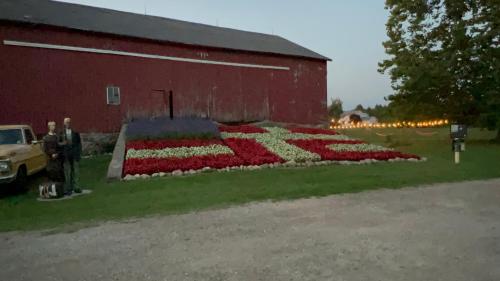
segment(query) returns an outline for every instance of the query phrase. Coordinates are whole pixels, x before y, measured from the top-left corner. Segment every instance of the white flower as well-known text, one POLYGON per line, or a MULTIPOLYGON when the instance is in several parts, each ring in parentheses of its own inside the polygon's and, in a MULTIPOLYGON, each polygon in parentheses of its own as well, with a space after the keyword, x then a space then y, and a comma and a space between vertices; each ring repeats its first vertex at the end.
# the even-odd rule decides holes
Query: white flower
POLYGON ((249 139, 253 139, 257 138, 257 136, 264 134, 269 134, 267 133, 235 133, 225 132, 221 132, 221 136, 223 139, 230 138, 238 138, 249 139))
POLYGON ((194 156, 223 154, 233 154, 233 151, 228 147, 223 145, 215 144, 207 146, 187 147, 180 147, 160 149, 156 150, 150 149, 144 149, 140 150, 130 149, 127 152, 126 158, 171 158, 169 157, 185 158, 194 156))
POLYGON ((363 144, 334 144, 328 145, 328 149, 329 148, 335 151, 344 152, 354 151, 357 152, 378 152, 387 151, 391 151, 394 149, 386 148, 381 146, 370 144, 361 143, 363 144))
POLYGON ((352 139, 344 135, 340 135, 340 134, 336 135, 316 134, 293 133, 292 133, 289 134, 280 136, 280 138, 287 139, 294 139, 292 140, 303 139, 307 140, 310 139, 331 140, 352 140, 352 139))
POLYGON ((266 147, 270 151, 281 157, 283 159, 287 161, 291 161, 302 162, 309 160, 320 160, 321 158, 318 154, 304 150, 294 145, 289 144, 284 140, 276 138, 271 134, 262 134, 256 138, 256 141, 260 143, 266 147))
POLYGON ((275 127, 266 127, 264 128, 270 132, 268 133, 252 133, 248 134, 244 133, 232 133, 222 132, 221 135, 222 139, 229 138, 237 138, 256 139, 260 137, 267 136, 271 136, 276 139, 286 140, 291 139, 295 140, 298 139, 310 139, 333 140, 350 140, 352 139, 344 135, 337 135, 315 134, 295 133, 291 133, 290 131, 283 128, 275 127))
POLYGON ((272 134, 275 135, 288 134, 292 133, 290 131, 284 128, 278 127, 264 127, 264 129, 268 131, 272 134))

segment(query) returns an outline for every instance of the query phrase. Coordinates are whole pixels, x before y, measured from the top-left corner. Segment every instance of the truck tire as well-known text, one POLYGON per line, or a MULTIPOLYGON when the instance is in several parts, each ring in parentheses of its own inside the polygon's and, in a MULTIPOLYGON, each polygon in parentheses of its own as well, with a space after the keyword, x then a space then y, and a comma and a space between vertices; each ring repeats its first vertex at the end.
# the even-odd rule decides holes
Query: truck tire
POLYGON ((27 187, 27 171, 25 166, 20 166, 18 169, 15 182, 14 183, 16 189, 21 190, 25 190, 27 187))

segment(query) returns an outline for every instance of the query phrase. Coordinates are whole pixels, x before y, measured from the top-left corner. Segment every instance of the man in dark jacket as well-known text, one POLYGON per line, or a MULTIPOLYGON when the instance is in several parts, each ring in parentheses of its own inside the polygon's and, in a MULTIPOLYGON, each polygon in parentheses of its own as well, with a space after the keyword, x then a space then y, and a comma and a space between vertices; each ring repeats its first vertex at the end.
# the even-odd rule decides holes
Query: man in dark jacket
POLYGON ((63 145, 63 163, 65 178, 65 195, 71 195, 73 192, 78 193, 82 193, 79 183, 79 162, 81 158, 82 148, 80 134, 72 129, 71 124, 71 119, 67 117, 64 120, 64 127, 62 132, 60 136, 60 140, 63 145))

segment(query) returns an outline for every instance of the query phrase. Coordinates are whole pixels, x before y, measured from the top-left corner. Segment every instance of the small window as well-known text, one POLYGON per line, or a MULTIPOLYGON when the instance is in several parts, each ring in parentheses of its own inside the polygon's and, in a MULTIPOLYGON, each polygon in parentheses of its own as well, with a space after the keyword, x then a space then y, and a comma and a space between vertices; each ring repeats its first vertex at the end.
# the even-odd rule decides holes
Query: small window
POLYGON ((34 137, 30 129, 24 129, 24 133, 26 141, 26 144, 31 144, 34 139, 34 137))
POLYGON ((107 104, 110 105, 119 105, 120 103, 120 88, 118 87, 112 86, 108 86, 106 90, 107 96, 107 104))

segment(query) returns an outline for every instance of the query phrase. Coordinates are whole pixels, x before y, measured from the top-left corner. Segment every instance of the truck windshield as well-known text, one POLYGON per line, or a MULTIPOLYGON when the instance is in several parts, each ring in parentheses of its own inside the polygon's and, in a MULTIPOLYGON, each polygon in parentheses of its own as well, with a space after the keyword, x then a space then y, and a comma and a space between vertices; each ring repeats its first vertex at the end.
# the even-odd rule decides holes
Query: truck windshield
POLYGON ((13 144, 22 144, 23 142, 23 138, 21 129, 8 129, 4 130, 0 130, 0 145, 13 144))

